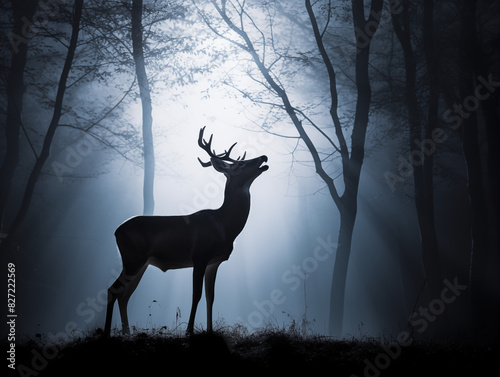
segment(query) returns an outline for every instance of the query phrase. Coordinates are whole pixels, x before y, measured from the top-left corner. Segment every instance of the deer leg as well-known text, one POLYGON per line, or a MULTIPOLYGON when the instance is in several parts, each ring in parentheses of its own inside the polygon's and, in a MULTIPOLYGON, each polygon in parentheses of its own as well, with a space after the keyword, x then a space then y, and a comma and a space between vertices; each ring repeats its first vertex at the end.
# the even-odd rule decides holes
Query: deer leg
POLYGON ((219 263, 209 265, 206 269, 205 274, 205 292, 207 307, 207 332, 211 333, 213 331, 212 322, 212 312, 213 304, 214 300, 215 290, 214 291, 215 285, 216 275, 219 263))
POLYGON ((126 287, 128 283, 125 277, 126 276, 123 270, 117 279, 111 286, 108 290, 107 310, 106 315, 106 319, 104 333, 106 336, 110 336, 111 328, 112 317, 114 305, 118 297, 123 294, 126 287))
POLYGON ((116 300, 116 296, 111 292, 111 288, 109 288, 108 291, 108 299, 105 325, 104 330, 104 334, 105 336, 109 336, 111 331, 111 325, 113 308, 116 300))
POLYGON ((193 289, 192 304, 190 316, 186 333, 189 335, 193 333, 194 324, 195 316, 198 304, 202 294, 203 281, 203 277, 205 272, 206 266, 195 266, 193 272, 193 289))
POLYGON ((118 302, 120 313, 121 320, 122 324, 122 330, 125 335, 130 333, 129 327, 127 309, 129 299, 137 287, 148 265, 149 264, 145 264, 134 277, 124 276, 128 283, 124 288, 123 292, 118 298, 118 302))

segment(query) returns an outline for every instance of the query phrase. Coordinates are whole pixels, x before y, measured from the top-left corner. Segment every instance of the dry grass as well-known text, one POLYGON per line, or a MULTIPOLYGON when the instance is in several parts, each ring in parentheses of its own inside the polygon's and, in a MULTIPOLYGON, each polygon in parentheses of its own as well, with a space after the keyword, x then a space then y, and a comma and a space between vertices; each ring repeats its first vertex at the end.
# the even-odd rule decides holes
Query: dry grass
POLYGON ((106 374, 132 376, 162 373, 166 375, 173 373, 205 370, 214 372, 241 373, 279 372, 284 373, 327 373, 337 376, 392 376, 443 375, 479 375, 490 367, 495 368, 500 349, 498 344, 479 345, 468 342, 436 343, 415 343, 398 349, 393 342, 391 355, 387 343, 373 339, 357 340, 339 340, 318 336, 305 336, 293 329, 267 328, 250 334, 241 326, 222 326, 214 334, 200 333, 187 337, 165 329, 145 332, 138 331, 132 336, 115 335, 109 338, 103 337, 100 330, 76 338, 69 343, 53 344, 43 343, 43 336, 16 346, 16 365, 21 375, 46 376, 57 376, 106 374))

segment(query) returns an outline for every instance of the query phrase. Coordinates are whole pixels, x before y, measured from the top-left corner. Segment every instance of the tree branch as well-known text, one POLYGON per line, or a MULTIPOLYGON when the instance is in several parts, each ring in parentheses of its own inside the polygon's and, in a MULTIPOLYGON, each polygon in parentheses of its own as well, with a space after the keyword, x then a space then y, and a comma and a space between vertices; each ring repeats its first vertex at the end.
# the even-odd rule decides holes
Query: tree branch
POLYGON ((286 92, 280 84, 274 79, 269 70, 264 64, 256 51, 252 42, 249 36, 242 28, 238 28, 229 17, 225 11, 226 0, 221 1, 223 6, 219 7, 215 0, 212 0, 212 4, 229 28, 239 35, 245 43, 247 52, 251 55, 254 62, 265 79, 274 92, 280 97, 283 103, 283 107, 289 116, 298 132, 302 140, 303 140, 312 156, 317 174, 322 178, 327 185, 333 200, 338 207, 342 204, 333 180, 324 169, 322 162, 316 147, 305 130, 294 108, 291 104, 286 92))
POLYGON ((330 115, 333 121, 337 137, 339 141, 343 167, 346 168, 349 158, 349 153, 345 137, 343 133, 338 113, 338 95, 336 87, 336 74, 330 59, 323 43, 322 36, 320 33, 316 18, 312 8, 310 0, 306 0, 305 3, 306 7, 311 23, 317 45, 328 73, 331 102, 330 109, 330 115))

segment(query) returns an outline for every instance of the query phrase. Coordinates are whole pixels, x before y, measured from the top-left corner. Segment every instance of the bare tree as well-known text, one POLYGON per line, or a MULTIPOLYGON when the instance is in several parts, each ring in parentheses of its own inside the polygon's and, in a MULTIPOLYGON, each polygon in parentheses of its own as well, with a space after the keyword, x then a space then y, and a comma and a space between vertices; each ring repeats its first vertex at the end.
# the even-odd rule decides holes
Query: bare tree
MULTIPOLYGON (((67 27, 73 17, 72 4, 51 9, 47 18, 32 33, 36 41, 30 45, 32 60, 28 60, 28 69, 24 79, 28 84, 30 99, 53 117, 47 130, 40 121, 20 123, 21 109, 18 102, 11 113, 17 117, 17 129, 10 128, 9 135, 14 135, 4 144, 9 146, 8 156, 2 156, 5 168, 8 161, 14 161, 13 157, 30 159, 35 157, 38 173, 27 171, 31 178, 24 176, 22 171, 16 172, 21 179, 30 180, 29 188, 23 200, 21 192, 10 196, 22 201, 21 211, 17 213, 16 200, 7 200, 9 179, 1 179, 2 189, 1 201, 11 208, 15 220, 3 218, 5 236, 10 233, 10 243, 28 211, 38 178, 45 176, 56 176, 60 183, 65 177, 76 178, 94 176, 101 172, 93 170, 86 174, 80 174, 73 167, 64 164, 69 146, 84 139, 87 144, 95 140, 97 145, 112 150, 137 167, 144 168, 144 143, 134 124, 123 117, 123 113, 134 99, 138 80, 135 61, 133 42, 131 36, 131 15, 136 20, 137 12, 132 12, 132 3, 93 0, 85 2, 79 24, 80 32, 77 46, 72 44, 67 27), (65 67, 62 75, 54 69, 66 58, 65 67), (70 70, 66 52, 60 49, 62 45, 72 54, 70 70), (89 82, 94 87, 105 88, 89 95, 89 82), (19 145, 20 131, 28 144, 19 145), (27 154, 19 156, 19 148, 27 154), (81 101, 81 95, 85 94, 86 101, 81 101)), ((141 30, 142 38, 142 59, 139 52, 139 60, 151 62, 152 77, 163 85, 187 85, 209 69, 210 58, 201 65, 191 62, 179 68, 173 63, 183 54, 188 56, 193 50, 193 37, 174 33, 168 22, 182 21, 181 27, 190 23, 184 21, 186 7, 180 2, 169 2, 168 4, 140 7, 143 13, 141 30)), ((29 26, 27 13, 18 11, 19 24, 13 30, 13 42, 17 49, 15 69, 16 79, 15 90, 18 96, 25 88, 19 80, 19 73, 23 66, 19 63, 27 42, 23 32, 29 26)), ((151 204, 148 212, 152 212, 153 169, 152 174, 146 174, 146 189, 151 204)), ((151 114, 151 95, 143 103, 151 114)), ((154 79, 148 86, 148 91, 155 91, 154 79)), ((139 86, 138 94, 144 93, 139 86)), ((146 72, 144 65, 140 72, 146 72)))
POLYGON ((5 241, 2 245, 2 248, 9 248, 28 212, 36 184, 43 167, 49 156, 52 142, 56 131, 58 127, 61 116, 64 97, 67 86, 66 85, 67 81, 72 65, 77 45, 80 28, 80 22, 82 14, 83 0, 75 0, 73 11, 72 26, 72 31, 64 65, 60 77, 51 121, 45 135, 42 148, 31 171, 25 188, 24 193, 20 207, 8 231, 8 235, 5 241))
POLYGON ((9 36, 11 42, 12 52, 11 63, 7 80, 7 109, 5 131, 6 151, 0 171, 0 234, 3 228, 4 214, 9 196, 13 178, 19 159, 19 141, 22 124, 21 116, 23 105, 23 98, 26 88, 23 77, 27 59, 29 32, 27 28, 30 19, 32 19, 38 4, 38 0, 33 0, 24 2, 12 1, 13 9, 14 26, 12 32, 9 36))
POLYGON ((266 54, 274 45, 276 36, 272 33, 271 41, 267 40, 261 28, 245 8, 245 2, 223 0, 219 2, 212 0, 212 5, 229 30, 223 32, 207 13, 200 10, 201 15, 208 26, 213 32, 248 53, 263 78, 262 85, 279 101, 271 104, 284 110, 292 122, 295 129, 312 157, 316 172, 327 186, 331 197, 340 212, 340 226, 337 251, 331 287, 330 316, 330 333, 335 336, 342 335, 345 289, 351 244, 357 209, 357 197, 362 164, 364 157, 364 149, 371 99, 371 89, 368 71, 371 41, 379 25, 383 0, 372 0, 368 20, 364 15, 365 1, 357 0, 352 1, 352 11, 357 51, 355 67, 355 78, 357 94, 355 117, 352 125, 342 124, 338 114, 339 101, 338 97, 336 72, 323 41, 333 10, 331 0, 324 4, 326 19, 321 31, 310 0, 306 0, 305 5, 317 48, 314 54, 320 58, 327 72, 330 101, 329 116, 334 128, 337 141, 318 125, 300 108, 293 105, 282 79, 287 73, 276 73, 276 63, 284 57, 280 54, 271 62, 266 54), (340 155, 344 190, 340 195, 334 180, 335 176, 327 171, 324 158, 311 137, 311 131, 305 128, 310 127, 321 135, 330 147, 329 157, 335 153, 340 155), (346 126, 351 126, 351 138, 350 149, 346 135, 346 126), (251 35, 261 35, 253 41, 251 35))
MULTIPOLYGON (((498 126, 498 111, 494 110, 499 98, 491 84, 497 81, 499 68, 485 62, 497 58, 498 51, 490 46, 498 32, 477 25, 486 25, 498 15, 498 6, 491 3, 465 0, 460 2, 441 2, 426 0, 419 4, 404 0, 401 14, 393 14, 392 18, 395 32, 403 52, 405 72, 407 118, 410 148, 421 157, 417 163, 412 161, 416 207, 421 239, 422 263, 425 271, 430 298, 439 297, 444 271, 457 269, 439 255, 446 251, 446 246, 439 247, 436 227, 434 194, 437 189, 434 184, 440 175, 436 157, 444 148, 439 150, 432 140, 443 131, 439 122, 440 103, 442 99, 448 104, 441 117, 457 132, 456 147, 451 140, 446 147, 465 160, 464 182, 467 186, 468 198, 463 204, 470 213, 470 218, 463 218, 465 227, 470 227, 470 233, 464 237, 468 242, 464 248, 470 247, 470 258, 461 266, 469 276, 470 312, 474 320, 473 328, 476 336, 490 336, 498 333, 499 295, 491 287, 498 286, 499 256, 495 241, 499 235, 491 232, 498 227, 498 218, 494 215, 498 198, 493 188, 498 177, 498 171, 490 168, 499 163, 491 156, 498 152, 496 147, 490 147, 497 142, 498 126), (447 25, 437 32, 438 16, 449 20, 447 25), (417 50, 421 45, 424 59, 419 66, 417 50)), ((455 166, 453 170, 460 175, 455 166)))
POLYGON ((142 16, 143 12, 143 0, 133 0, 132 5, 132 37, 133 55, 140 92, 142 107, 142 129, 143 141, 144 163, 144 180, 143 191, 144 207, 143 211, 144 215, 149 215, 153 214, 154 208, 154 177, 155 165, 152 126, 152 115, 151 92, 146 71, 143 47, 142 16))
MULTIPOLYGON (((410 18, 410 2, 406 0, 403 3, 402 12, 392 12, 392 19, 395 32, 403 51, 405 67, 405 92, 407 111, 407 121, 409 129, 409 137, 408 142, 410 150, 415 150, 415 142, 424 145, 424 140, 432 140, 432 135, 437 123, 438 104, 439 98, 437 68, 437 56, 434 51, 433 38, 433 1, 425 1, 424 6, 423 33, 424 43, 424 50, 429 76, 429 93, 428 116, 427 123, 422 120, 422 111, 417 92, 417 66, 415 54, 412 45, 412 34, 410 18)), ((433 185, 434 169, 434 153, 424 153, 424 150, 420 150, 421 161, 413 166, 413 173, 415 197, 415 204, 421 238, 422 260, 426 276, 430 297, 435 297, 440 288, 441 278, 439 255, 434 213, 434 189, 433 185)))
MULTIPOLYGON (((468 179, 468 191, 471 210, 471 230, 472 242, 470 276, 472 310, 475 334, 479 337, 497 337, 500 330, 498 319, 500 312, 500 295, 497 289, 499 282, 500 261, 499 248, 495 243, 498 239, 498 233, 493 238, 490 231, 498 229, 498 197, 498 177, 499 171, 491 168, 499 164, 493 156, 498 153, 498 111, 499 95, 494 93, 491 97, 478 103, 482 117, 475 110, 465 115, 461 122, 461 131, 463 151, 466 162, 468 179), (486 138, 489 149, 486 155, 483 151, 481 137, 486 138), (489 182, 493 198, 490 202, 485 182, 489 182), (490 226, 490 217, 496 220, 496 226, 490 226), (488 179, 484 178, 484 172, 488 172, 488 179)), ((460 98, 465 99, 475 93, 477 99, 478 77, 484 75, 493 81, 493 75, 498 76, 498 67, 491 67, 489 72, 484 60, 486 55, 477 28, 479 15, 477 1, 465 0, 461 3, 460 12, 461 17, 460 44, 459 89, 460 98)), ((494 12, 494 5, 488 4, 486 9, 494 12)))

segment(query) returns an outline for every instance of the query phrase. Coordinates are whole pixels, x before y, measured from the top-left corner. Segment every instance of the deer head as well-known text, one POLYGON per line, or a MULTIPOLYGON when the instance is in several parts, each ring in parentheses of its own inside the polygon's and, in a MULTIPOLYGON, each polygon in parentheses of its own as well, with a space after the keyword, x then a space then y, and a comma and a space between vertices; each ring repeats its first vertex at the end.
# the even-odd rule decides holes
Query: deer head
POLYGON ((217 154, 210 146, 214 135, 211 135, 208 142, 205 141, 203 137, 205 127, 200 129, 198 142, 199 146, 210 156, 210 161, 204 162, 198 158, 200 164, 204 167, 213 166, 216 171, 224 174, 227 178, 233 182, 238 182, 243 185, 252 183, 254 179, 258 177, 263 172, 268 170, 269 166, 262 164, 267 163, 268 159, 265 155, 249 160, 245 160, 246 152, 241 156, 236 159, 231 158, 230 154, 232 150, 237 143, 235 143, 227 150, 220 154, 217 154))

